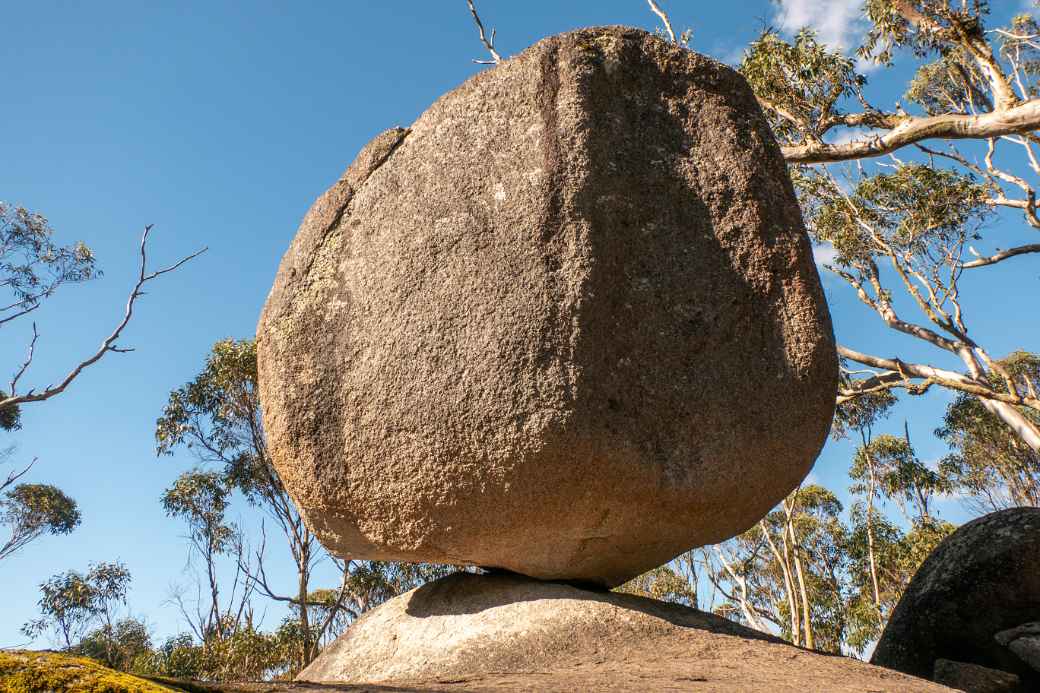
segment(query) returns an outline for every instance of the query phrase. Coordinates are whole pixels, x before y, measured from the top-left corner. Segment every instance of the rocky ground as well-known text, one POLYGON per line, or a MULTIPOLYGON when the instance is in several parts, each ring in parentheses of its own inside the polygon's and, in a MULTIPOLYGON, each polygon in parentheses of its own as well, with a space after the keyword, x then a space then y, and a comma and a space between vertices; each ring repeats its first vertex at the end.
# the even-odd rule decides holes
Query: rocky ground
POLYGON ((953 690, 846 658, 825 656, 766 641, 746 641, 736 649, 744 655, 734 659, 732 647, 688 649, 692 643, 647 642, 623 652, 604 653, 598 660, 574 661, 551 670, 516 673, 485 674, 469 678, 423 681, 393 686, 286 683, 247 683, 207 684, 195 682, 146 680, 105 669, 89 661, 62 655, 18 652, 0 654, 0 693, 32 693, 55 690, 80 691, 104 690, 113 693, 152 693, 162 691, 182 691, 186 693, 360 693, 428 691, 566 691, 585 690, 608 691, 746 691, 753 690, 800 693, 819 690, 833 691, 880 692, 912 691, 924 693, 953 690))

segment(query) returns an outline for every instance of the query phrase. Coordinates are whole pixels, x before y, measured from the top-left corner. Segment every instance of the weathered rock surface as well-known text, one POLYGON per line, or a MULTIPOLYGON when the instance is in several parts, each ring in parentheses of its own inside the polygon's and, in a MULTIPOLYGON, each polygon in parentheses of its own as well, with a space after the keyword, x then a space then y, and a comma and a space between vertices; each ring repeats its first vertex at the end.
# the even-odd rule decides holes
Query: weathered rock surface
POLYGON ((935 664, 932 680, 937 683, 968 693, 1017 693, 1020 689, 1020 681, 1018 676, 1007 672, 988 668, 977 665, 942 659, 938 659, 935 664))
POLYGON ((1010 672, 1020 676, 1025 690, 1040 690, 1040 673, 1032 669, 1020 656, 998 640, 998 634, 1040 619, 1040 508, 1015 508, 989 514, 966 524, 941 543, 925 561, 911 582, 893 613, 872 657, 872 663, 922 677, 929 676, 936 660, 942 658, 1010 672))
POLYGON ((679 605, 617 593, 585 591, 565 584, 541 582, 512 575, 481 576, 462 573, 441 579, 396 598, 364 615, 297 677, 301 681, 424 687, 423 683, 454 683, 464 690, 614 691, 687 690, 738 691, 857 691, 947 691, 944 687, 843 657, 810 652, 716 616, 679 605))
POLYGON ((258 326, 261 397, 273 460, 308 523, 330 550, 358 557, 501 567, 536 577, 616 585, 694 546, 722 540, 751 526, 806 475, 828 432, 836 388, 836 359, 829 317, 785 164, 750 89, 732 69, 635 29, 610 27, 553 36, 443 96, 409 128, 387 131, 366 147, 338 182, 313 205, 284 259, 258 326))

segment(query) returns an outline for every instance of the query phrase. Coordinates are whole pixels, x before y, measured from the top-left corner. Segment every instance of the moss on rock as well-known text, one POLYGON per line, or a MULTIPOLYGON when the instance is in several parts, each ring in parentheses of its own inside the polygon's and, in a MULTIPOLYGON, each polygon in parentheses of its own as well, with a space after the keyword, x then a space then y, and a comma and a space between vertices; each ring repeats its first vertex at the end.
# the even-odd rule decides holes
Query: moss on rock
POLYGON ((0 651, 0 693, 41 693, 55 691, 64 691, 68 693, 166 693, 179 690, 129 674, 108 668, 91 659, 44 651, 0 651))

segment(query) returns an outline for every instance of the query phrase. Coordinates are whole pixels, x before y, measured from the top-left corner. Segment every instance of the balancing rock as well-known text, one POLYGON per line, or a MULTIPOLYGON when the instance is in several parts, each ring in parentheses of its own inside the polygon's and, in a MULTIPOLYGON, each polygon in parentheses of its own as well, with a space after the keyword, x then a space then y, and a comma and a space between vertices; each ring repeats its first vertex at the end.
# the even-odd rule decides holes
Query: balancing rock
POLYGON ((838 372, 831 323, 785 162, 749 87, 735 70, 636 29, 608 26, 550 37, 439 98, 409 129, 393 129, 377 137, 308 212, 279 270, 258 326, 260 391, 272 459, 308 524, 331 551, 360 558, 466 564, 503 568, 538 578, 614 586, 697 545, 720 541, 750 527, 807 475, 830 427, 838 372))

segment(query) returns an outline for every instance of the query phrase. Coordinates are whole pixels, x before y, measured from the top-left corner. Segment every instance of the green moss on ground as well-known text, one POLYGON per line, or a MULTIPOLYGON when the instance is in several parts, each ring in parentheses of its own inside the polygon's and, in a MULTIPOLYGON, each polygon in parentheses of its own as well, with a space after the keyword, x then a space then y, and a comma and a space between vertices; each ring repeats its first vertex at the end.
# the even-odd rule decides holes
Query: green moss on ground
POLYGON ((180 690, 108 668, 90 659, 51 652, 24 651, 0 651, 0 693, 48 693, 54 691, 61 691, 69 693, 167 693, 180 690))

